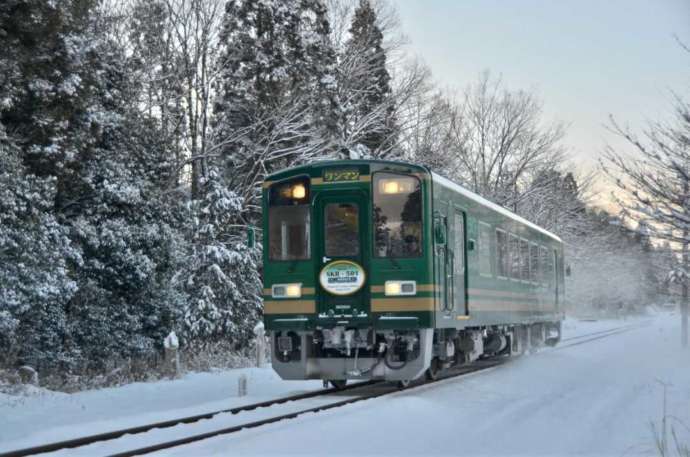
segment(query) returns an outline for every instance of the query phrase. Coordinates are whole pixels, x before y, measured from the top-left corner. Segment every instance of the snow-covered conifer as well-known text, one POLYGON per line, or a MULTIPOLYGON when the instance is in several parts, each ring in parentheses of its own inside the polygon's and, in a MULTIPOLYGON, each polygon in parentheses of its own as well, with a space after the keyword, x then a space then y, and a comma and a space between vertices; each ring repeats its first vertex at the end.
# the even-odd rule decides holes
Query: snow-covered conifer
MULTIPOLYGON (((219 61, 220 75, 215 106, 214 133, 215 148, 225 162, 226 176, 239 193, 254 188, 266 174, 276 169, 310 160, 316 156, 327 157, 337 153, 340 108, 337 100, 334 55, 328 37, 329 31, 325 8, 320 0, 255 1, 231 0, 227 2, 221 35, 221 43, 224 50, 219 61)), ((246 193, 247 204, 252 204, 256 194, 246 193)))
POLYGON ((70 269, 80 265, 80 257, 67 236, 69 231, 55 219, 52 213, 57 181, 53 178, 43 178, 30 174, 22 164, 18 148, 5 132, 0 123, 0 345, 3 349, 0 354, 0 361, 3 365, 28 364, 38 369, 69 365, 76 349, 64 342, 69 339, 69 327, 65 305, 77 291, 77 284, 70 276, 70 269))
POLYGON ((345 112, 345 123, 346 137, 351 145, 365 145, 373 157, 387 157, 396 141, 395 106, 391 85, 391 77, 387 68, 387 57, 383 44, 384 36, 378 24, 376 13, 369 0, 361 0, 355 10, 349 32, 350 36, 339 58, 339 81, 341 96, 345 112))
POLYGON ((247 246, 244 237, 246 227, 242 218, 244 202, 222 182, 217 171, 211 170, 203 188, 203 198, 192 201, 190 205, 193 237, 190 256, 185 263, 185 268, 178 278, 189 297, 184 310, 184 337, 188 344, 197 345, 225 340, 239 346, 248 343, 252 336, 252 330, 261 310, 261 285, 257 274, 259 251, 247 246))
MULTIPOLYGON (((41 253, 45 260, 64 258, 51 264, 72 281, 62 291, 56 290, 55 307, 50 310, 50 319, 62 330, 59 338, 48 339, 46 335, 37 335, 36 340, 51 343, 26 345, 44 351, 45 369, 60 365, 70 367, 100 366, 115 358, 151 352, 167 333, 182 297, 168 281, 178 267, 180 242, 170 205, 161 195, 162 184, 168 182, 174 166, 159 138, 157 125, 137 109, 134 96, 136 89, 127 73, 127 59, 122 46, 103 33, 104 24, 95 3, 79 1, 50 2, 13 0, 0 5, 2 49, 10 50, 0 58, 0 67, 6 69, 0 120, 9 138, 18 148, 17 154, 26 176, 38 176, 51 186, 37 194, 36 207, 51 214, 55 221, 53 241, 67 234, 80 260, 65 267, 64 243, 56 241, 54 249, 41 253), (67 362, 59 357, 68 350, 80 356, 67 362)), ((38 315, 48 302, 35 303, 29 312, 38 315)), ((54 225, 49 217, 39 230, 47 230, 54 225)), ((37 187, 40 183, 29 178, 25 185, 37 187)))

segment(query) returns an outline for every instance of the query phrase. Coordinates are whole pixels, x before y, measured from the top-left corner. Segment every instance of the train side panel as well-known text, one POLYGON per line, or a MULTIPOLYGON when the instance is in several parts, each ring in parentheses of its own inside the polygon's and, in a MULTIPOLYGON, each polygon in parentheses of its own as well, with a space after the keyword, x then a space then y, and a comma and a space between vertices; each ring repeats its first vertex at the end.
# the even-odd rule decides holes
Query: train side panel
POLYGON ((562 320, 563 282, 563 246, 558 238, 473 195, 458 191, 457 186, 433 174, 433 203, 434 223, 447 234, 445 247, 436 243, 435 250, 438 256, 448 258, 436 263, 435 275, 439 301, 436 311, 437 328, 466 328, 492 325, 529 324, 537 322, 556 322, 562 320))

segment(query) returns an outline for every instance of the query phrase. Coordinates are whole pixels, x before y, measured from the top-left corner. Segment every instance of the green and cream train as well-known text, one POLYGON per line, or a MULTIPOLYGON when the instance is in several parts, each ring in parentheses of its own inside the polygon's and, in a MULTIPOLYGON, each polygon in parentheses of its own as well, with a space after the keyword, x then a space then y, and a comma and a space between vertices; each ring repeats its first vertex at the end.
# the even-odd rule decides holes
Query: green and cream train
POLYGON ((560 341, 564 284, 563 244, 557 236, 421 166, 399 162, 368 160, 318 162, 269 175, 263 185, 264 321, 271 338, 273 367, 283 379, 322 379, 340 387, 349 379, 381 379, 407 382, 425 374, 433 379, 441 369, 493 355, 521 353, 531 347, 560 341))

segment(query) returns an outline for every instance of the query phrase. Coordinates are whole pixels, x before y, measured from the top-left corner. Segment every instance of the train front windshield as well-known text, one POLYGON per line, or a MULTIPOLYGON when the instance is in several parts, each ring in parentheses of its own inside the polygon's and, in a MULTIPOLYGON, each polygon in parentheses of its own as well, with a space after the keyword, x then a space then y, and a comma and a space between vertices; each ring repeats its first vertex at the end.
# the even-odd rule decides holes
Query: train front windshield
POLYGON ((374 173, 373 190, 374 225, 375 235, 375 256, 380 257, 416 257, 422 255, 422 216, 421 183, 417 177, 390 173, 374 173))
POLYGON ((274 260, 305 260, 310 258, 310 236, 309 232, 310 220, 310 188, 308 179, 301 178, 278 185, 272 186, 269 195, 269 259, 274 260))
MULTIPOLYGON (((400 258, 418 257, 422 255, 422 214, 421 183, 419 177, 385 172, 378 172, 373 175, 372 189, 374 244, 374 256, 381 258, 389 257, 400 258)), ((311 215, 310 178, 301 177, 271 186, 269 194, 269 259, 277 261, 309 260, 311 255, 310 219, 311 215)), ((358 206, 354 203, 339 202, 325 206, 324 222, 325 226, 325 254, 330 257, 359 253, 359 233, 358 206)))

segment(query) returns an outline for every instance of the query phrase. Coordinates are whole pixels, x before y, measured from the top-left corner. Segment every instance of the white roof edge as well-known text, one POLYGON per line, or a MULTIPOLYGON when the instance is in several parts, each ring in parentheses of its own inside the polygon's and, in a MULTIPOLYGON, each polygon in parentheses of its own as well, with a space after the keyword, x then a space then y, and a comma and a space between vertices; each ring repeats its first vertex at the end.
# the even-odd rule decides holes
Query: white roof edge
POLYGON ((562 242, 561 238, 556 235, 517 215, 503 207, 492 202, 444 177, 433 172, 431 172, 433 180, 444 186, 454 190, 471 200, 482 205, 490 208, 508 218, 525 225, 559 242, 562 242))

